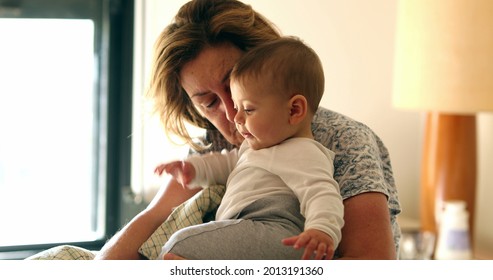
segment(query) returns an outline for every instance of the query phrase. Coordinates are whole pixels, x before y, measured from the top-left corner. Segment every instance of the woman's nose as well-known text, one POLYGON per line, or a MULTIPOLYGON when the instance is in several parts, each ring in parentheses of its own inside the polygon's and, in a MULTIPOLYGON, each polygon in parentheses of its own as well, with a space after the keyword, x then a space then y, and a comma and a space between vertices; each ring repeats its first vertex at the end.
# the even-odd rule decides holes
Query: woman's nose
POLYGON ((228 100, 230 101, 224 101, 224 104, 226 116, 229 121, 233 123, 234 123, 235 119, 234 121, 237 112, 236 111, 234 108, 234 104, 233 104, 232 100, 228 100))

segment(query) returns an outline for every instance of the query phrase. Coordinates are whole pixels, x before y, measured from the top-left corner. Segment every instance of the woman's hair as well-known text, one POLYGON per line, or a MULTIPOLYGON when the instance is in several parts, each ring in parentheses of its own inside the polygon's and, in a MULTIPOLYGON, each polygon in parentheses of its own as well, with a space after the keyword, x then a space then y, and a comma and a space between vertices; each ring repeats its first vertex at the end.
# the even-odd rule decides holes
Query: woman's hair
POLYGON ((175 17, 173 22, 162 31, 155 44, 153 63, 148 94, 154 101, 155 110, 159 115, 166 132, 176 135, 195 148, 199 148, 193 141, 185 126, 187 122, 202 128, 214 129, 213 125, 198 112, 181 85, 179 73, 183 66, 197 57, 206 46, 212 46, 227 42, 231 42, 241 50, 246 51, 260 44, 280 38, 280 33, 276 27, 261 15, 253 10, 251 6, 236 0, 192 0, 182 6, 175 17))
POLYGON ((229 78, 242 84, 255 80, 266 79, 267 83, 275 86, 279 93, 286 94, 286 98, 290 98, 295 94, 302 94, 307 100, 309 108, 312 114, 316 112, 324 92, 324 73, 321 61, 315 51, 298 38, 294 37, 283 37, 283 38, 263 44, 247 52, 234 66, 229 78))

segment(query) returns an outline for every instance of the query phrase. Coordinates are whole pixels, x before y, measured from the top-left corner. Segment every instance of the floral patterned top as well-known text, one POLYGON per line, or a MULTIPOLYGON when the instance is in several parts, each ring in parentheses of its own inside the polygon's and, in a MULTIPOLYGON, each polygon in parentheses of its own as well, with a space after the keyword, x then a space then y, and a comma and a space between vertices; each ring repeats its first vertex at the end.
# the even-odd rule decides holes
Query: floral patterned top
MULTIPOLYGON (((343 199, 367 192, 379 192, 386 195, 397 254, 399 250, 400 228, 396 220, 397 215, 401 212, 389 154, 387 149, 382 141, 369 127, 342 114, 320 107, 312 122, 312 129, 315 139, 335 153, 334 166, 334 179, 338 182, 343 199)), ((234 146, 227 142, 217 130, 207 130, 205 142, 211 144, 209 151, 220 151, 224 149, 231 150, 234 146)))

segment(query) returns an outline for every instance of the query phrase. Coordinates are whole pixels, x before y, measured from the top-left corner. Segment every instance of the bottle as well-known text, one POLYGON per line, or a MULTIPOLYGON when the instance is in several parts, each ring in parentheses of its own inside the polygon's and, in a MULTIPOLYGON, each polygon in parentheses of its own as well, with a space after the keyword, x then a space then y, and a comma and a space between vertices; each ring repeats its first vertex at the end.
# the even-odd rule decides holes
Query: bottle
POLYGON ((469 215, 466 209, 466 203, 463 201, 444 201, 444 208, 440 219, 437 245, 435 253, 435 259, 440 260, 464 260, 472 258, 471 246, 468 219, 469 221, 469 215))

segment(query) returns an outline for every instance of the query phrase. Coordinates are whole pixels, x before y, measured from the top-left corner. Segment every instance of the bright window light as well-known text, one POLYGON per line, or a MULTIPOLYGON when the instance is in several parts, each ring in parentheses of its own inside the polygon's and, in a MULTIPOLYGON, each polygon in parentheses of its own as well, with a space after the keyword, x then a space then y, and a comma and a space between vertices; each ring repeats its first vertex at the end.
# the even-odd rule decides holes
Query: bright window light
POLYGON ((35 19, 0 19, 0 135, 0 219, 1 229, 0 246, 94 240, 99 237, 97 222, 96 197, 97 169, 96 165, 98 141, 98 103, 95 87, 96 68, 94 50, 94 25, 91 20, 35 19))

